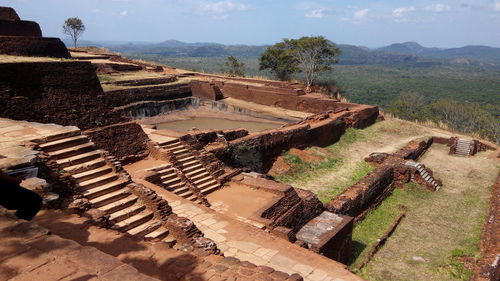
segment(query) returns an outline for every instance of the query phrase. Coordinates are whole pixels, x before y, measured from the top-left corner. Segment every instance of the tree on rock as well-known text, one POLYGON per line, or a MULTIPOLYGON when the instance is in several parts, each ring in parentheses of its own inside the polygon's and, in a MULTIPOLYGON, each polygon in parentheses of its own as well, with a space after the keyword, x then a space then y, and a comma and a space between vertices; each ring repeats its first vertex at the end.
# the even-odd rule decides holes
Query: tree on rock
POLYGON ((331 65, 338 62, 336 57, 342 52, 334 44, 322 36, 314 37, 302 37, 298 39, 286 39, 270 47, 261 55, 260 62, 260 70, 269 69, 280 79, 289 77, 290 74, 298 72, 304 73, 306 85, 308 90, 312 86, 319 73, 331 69, 331 65))
POLYGON ((63 33, 70 36, 73 42, 75 49, 77 45, 77 41, 81 36, 85 30, 85 26, 82 21, 82 20, 77 17, 72 17, 74 18, 68 18, 65 22, 63 26, 63 33))
POLYGON ((232 77, 237 76, 244 77, 245 75, 245 68, 244 70, 245 63, 239 61, 233 56, 229 56, 228 58, 227 56, 227 61, 222 64, 219 65, 223 73, 227 74, 232 77))

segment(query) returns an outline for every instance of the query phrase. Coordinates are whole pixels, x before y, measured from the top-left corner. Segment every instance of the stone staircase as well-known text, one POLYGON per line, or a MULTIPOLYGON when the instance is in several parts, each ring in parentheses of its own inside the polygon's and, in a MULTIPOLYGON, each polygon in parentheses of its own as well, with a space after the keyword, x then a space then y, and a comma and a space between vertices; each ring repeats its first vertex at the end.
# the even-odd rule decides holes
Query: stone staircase
POLYGON ((463 139, 458 139, 457 142, 455 153, 455 155, 463 157, 469 157, 471 154, 471 149, 473 146, 474 145, 473 140, 463 139))
POLYGON ((199 201, 197 197, 185 185, 176 172, 176 168, 190 181, 194 187, 200 190, 201 195, 206 195, 220 188, 221 186, 213 176, 208 172, 200 161, 193 155, 191 151, 187 148, 177 139, 161 143, 160 144, 161 148, 170 151, 174 156, 178 163, 175 168, 173 165, 162 166, 162 169, 156 171, 161 175, 162 182, 166 189, 179 195, 180 196, 192 201, 199 201))
POLYGON ((438 192, 441 187, 441 186, 431 174, 428 173, 425 168, 421 163, 414 161, 408 161, 406 164, 410 166, 411 166, 415 167, 420 175, 423 179, 425 181, 434 187, 434 190, 438 192))
POLYGON ((39 145, 40 149, 49 155, 50 160, 55 161, 57 169, 69 174, 85 198, 89 200, 93 207, 105 212, 114 223, 117 230, 149 240, 160 240, 174 245, 175 240, 170 234, 168 229, 164 228, 159 220, 155 219, 153 214, 127 186, 130 182, 126 176, 116 171, 116 167, 112 166, 103 156, 104 151, 97 149, 89 139, 78 130, 71 133, 51 136, 47 141, 39 145))

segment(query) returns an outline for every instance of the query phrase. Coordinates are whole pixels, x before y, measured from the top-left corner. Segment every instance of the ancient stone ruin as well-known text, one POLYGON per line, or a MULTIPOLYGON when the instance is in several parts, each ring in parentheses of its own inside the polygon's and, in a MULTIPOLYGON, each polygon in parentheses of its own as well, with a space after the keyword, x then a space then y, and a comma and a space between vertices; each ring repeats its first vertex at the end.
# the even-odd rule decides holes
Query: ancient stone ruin
MULTIPOLYGON (((0 168, 14 175, 31 173, 30 188, 43 196, 45 208, 33 223, 21 222, 1 208, 1 236, 11 238, 15 249, 0 256, 3 264, 0 273, 1 277, 32 280, 65 263, 64 270, 55 270, 49 280, 74 280, 87 276, 108 280, 276 280, 364 280, 346 268, 351 256, 353 223, 361 219, 387 197, 395 188, 411 180, 432 191, 438 191, 443 184, 418 159, 436 139, 413 141, 395 153, 374 153, 365 159, 376 166, 375 170, 324 205, 311 191, 278 182, 267 174, 277 157, 290 149, 329 145, 338 141, 348 128, 365 128, 376 122, 379 115, 379 107, 344 102, 321 93, 305 93, 303 84, 244 78, 236 78, 192 72, 131 60, 97 49, 67 49, 58 38, 44 38, 37 23, 21 20, 13 9, 0 7, 0 51, 6 61, 0 63, 0 168), (25 254, 40 255, 39 266, 20 268, 15 266, 25 254), (95 71, 110 78, 100 81, 95 71), (34 61, 27 57, 44 57, 34 61)), ((478 142, 465 142, 459 140, 449 140, 452 153, 471 155, 488 147, 478 142)))

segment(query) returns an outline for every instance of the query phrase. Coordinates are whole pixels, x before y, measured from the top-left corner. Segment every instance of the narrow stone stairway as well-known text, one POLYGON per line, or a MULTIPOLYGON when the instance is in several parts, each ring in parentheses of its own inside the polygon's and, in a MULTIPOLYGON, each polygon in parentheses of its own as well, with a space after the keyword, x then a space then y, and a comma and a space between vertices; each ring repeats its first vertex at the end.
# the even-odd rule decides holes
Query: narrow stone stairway
POLYGON ((471 153, 471 148, 473 145, 473 140, 463 139, 458 139, 457 142, 456 150, 455 151, 455 155, 463 157, 469 157, 471 153))
POLYGON ((49 155, 50 159, 55 161, 59 170, 69 173, 79 188, 82 195, 91 203, 93 207, 103 211, 113 220, 118 230, 149 240, 161 240, 173 245, 176 241, 170 234, 168 229, 164 228, 159 220, 155 219, 153 214, 126 185, 130 181, 116 172, 114 167, 107 163, 103 156, 103 151, 96 148, 93 142, 79 131, 77 131, 70 135, 66 134, 52 136, 49 141, 39 145, 40 149, 49 155))
POLYGON ((441 187, 441 185, 429 174, 421 163, 414 161, 407 161, 407 165, 412 166, 416 168, 418 172, 425 181, 433 186, 435 191, 439 191, 439 190, 441 187))
MULTIPOLYGON (((213 176, 209 173, 198 159, 177 139, 169 141, 160 144, 161 147, 173 153, 175 157, 178 161, 180 166, 180 171, 200 190, 202 195, 207 195, 221 187, 221 186, 213 176)), ((172 189, 177 194, 185 198, 195 201, 197 199, 193 198, 191 192, 181 186, 181 179, 176 174, 174 169, 171 165, 162 171, 162 179, 164 186, 168 189, 172 189)))

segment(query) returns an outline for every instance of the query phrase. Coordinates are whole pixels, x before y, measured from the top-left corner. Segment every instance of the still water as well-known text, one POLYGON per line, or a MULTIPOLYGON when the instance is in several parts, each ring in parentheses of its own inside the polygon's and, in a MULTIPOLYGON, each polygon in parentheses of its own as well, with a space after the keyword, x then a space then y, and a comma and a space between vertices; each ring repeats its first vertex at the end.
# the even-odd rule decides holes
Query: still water
POLYGON ((156 124, 157 129, 165 129, 183 132, 191 129, 196 128, 200 130, 207 130, 211 129, 216 130, 224 130, 229 129, 242 128, 246 129, 250 132, 256 132, 264 130, 273 128, 277 128, 281 126, 281 124, 263 122, 247 121, 240 121, 216 118, 198 117, 186 120, 172 121, 156 124))

